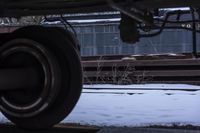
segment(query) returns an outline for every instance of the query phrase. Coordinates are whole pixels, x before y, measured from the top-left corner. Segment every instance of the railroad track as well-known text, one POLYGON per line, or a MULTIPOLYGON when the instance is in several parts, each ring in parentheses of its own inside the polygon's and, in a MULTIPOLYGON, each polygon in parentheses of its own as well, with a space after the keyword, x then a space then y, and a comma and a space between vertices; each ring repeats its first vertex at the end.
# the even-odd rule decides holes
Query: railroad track
POLYGON ((58 125, 54 127, 54 128, 37 131, 29 131, 24 129, 18 128, 16 126, 8 124, 0 124, 0 133, 97 133, 100 129, 98 128, 85 126, 71 125, 58 125))
POLYGON ((182 54, 180 55, 171 55, 137 56, 131 56, 127 57, 120 55, 122 56, 88 57, 89 58, 84 57, 82 62, 84 70, 84 81, 86 84, 95 83, 100 83, 125 84, 129 84, 152 83, 177 83, 196 84, 200 85, 200 59, 194 59, 188 54, 182 54))
POLYGON ((24 130, 16 127, 12 125, 6 125, 0 124, 0 132, 3 133, 123 133, 121 132, 126 133, 184 133, 199 133, 199 127, 197 127, 197 130, 195 127, 191 129, 187 129, 186 127, 182 128, 172 129, 174 128, 170 129, 169 127, 165 128, 153 128, 143 127, 139 128, 133 127, 103 127, 100 129, 88 127, 80 127, 74 126, 76 127, 70 126, 61 126, 55 127, 51 129, 38 131, 34 131, 24 130))

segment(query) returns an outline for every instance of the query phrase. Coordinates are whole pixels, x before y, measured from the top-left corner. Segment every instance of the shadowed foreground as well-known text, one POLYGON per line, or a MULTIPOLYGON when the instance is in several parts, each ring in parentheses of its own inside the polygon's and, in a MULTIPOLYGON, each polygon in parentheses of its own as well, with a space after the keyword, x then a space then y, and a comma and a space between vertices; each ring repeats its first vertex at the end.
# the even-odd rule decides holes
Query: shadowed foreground
POLYGON ((18 128, 16 126, 12 125, 7 125, 1 124, 0 127, 0 133, 95 133, 99 131, 99 130, 100 129, 91 127, 77 126, 64 126, 60 125, 50 129, 38 131, 30 131, 18 128))
POLYGON ((111 128, 107 127, 109 128, 104 128, 100 131, 97 133, 200 133, 200 130, 191 130, 175 129, 164 129, 148 128, 131 128, 125 127, 119 128, 115 127, 117 128, 111 128))
POLYGON ((22 129, 20 129, 12 125, 7 125, 1 124, 0 127, 0 133, 200 133, 200 130, 193 130, 175 129, 170 129, 148 128, 137 128, 131 127, 133 128, 127 127, 102 127, 101 129, 92 127, 84 126, 77 126, 71 125, 73 126, 65 125, 67 126, 60 125, 55 127, 51 129, 38 131, 30 131, 22 129))

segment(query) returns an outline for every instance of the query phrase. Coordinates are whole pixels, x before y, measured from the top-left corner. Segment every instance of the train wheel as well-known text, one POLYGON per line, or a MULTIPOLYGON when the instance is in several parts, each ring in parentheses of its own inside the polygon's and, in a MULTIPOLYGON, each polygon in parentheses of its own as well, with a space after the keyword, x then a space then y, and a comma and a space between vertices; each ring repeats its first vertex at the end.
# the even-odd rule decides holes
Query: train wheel
MULTIPOLYGON (((51 127, 58 123, 62 120, 71 112, 78 100, 80 96, 82 88, 82 69, 80 59, 76 49, 75 49, 74 45, 77 44, 70 36, 64 36, 62 32, 56 28, 47 28, 39 26, 30 26, 19 29, 15 31, 11 35, 11 39, 1 46, 0 51, 1 63, 1 67, 6 68, 25 68, 30 69, 33 71, 30 75, 28 74, 27 78, 30 78, 34 76, 38 77, 33 81, 38 83, 26 88, 13 90, 4 91, 0 93, 0 108, 3 114, 10 120, 18 126, 23 128, 30 129, 42 129, 51 127)), ((32 80, 29 82, 33 82, 32 80)))

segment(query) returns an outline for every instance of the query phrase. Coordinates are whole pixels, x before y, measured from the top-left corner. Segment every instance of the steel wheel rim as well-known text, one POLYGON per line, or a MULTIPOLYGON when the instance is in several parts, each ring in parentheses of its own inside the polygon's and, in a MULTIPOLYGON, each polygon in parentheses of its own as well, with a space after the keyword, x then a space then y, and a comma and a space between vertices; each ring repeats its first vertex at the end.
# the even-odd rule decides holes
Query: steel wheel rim
POLYGON ((5 112, 12 116, 17 117, 32 117, 46 110, 53 102, 56 96, 58 89, 57 87, 55 91, 55 73, 57 72, 53 71, 58 67, 58 65, 53 55, 45 48, 37 42, 27 39, 16 39, 14 40, 9 42, 5 44, 6 45, 1 48, 1 53, 2 61, 7 59, 5 58, 15 53, 18 53, 23 52, 28 54, 34 58, 41 64, 38 65, 41 65, 44 76, 44 81, 42 90, 40 95, 34 102, 27 105, 20 106, 15 103, 14 104, 3 95, 2 94, 0 98, 1 106, 0 104, 0 109, 5 112))

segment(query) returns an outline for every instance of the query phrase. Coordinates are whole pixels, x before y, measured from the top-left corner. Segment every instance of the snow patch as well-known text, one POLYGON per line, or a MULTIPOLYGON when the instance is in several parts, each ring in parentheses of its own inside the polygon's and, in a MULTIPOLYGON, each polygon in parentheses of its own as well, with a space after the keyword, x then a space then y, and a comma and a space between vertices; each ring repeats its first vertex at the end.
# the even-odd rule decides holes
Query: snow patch
POLYGON ((83 88, 88 89, 148 89, 152 90, 151 89, 155 90, 159 89, 164 90, 162 89, 167 90, 171 89, 174 90, 200 90, 200 86, 193 85, 181 84, 143 84, 127 85, 120 85, 104 84, 105 85, 99 84, 96 84, 92 85, 83 85, 83 88))
MULTIPOLYGON (((64 123, 76 123, 93 125, 104 126, 127 126, 131 127, 136 126, 159 125, 168 125, 176 123, 185 125, 188 124, 200 126, 200 105, 199 107, 200 100, 200 91, 198 86, 185 85, 181 85, 153 84, 149 85, 131 85, 127 86, 107 85, 84 85, 84 87, 90 89, 84 89, 80 99, 77 105, 70 115, 66 119, 61 122, 64 123), (166 90, 170 88, 176 88, 198 89, 195 91, 171 90, 166 90), (162 87, 167 89, 165 90, 150 90, 156 87, 162 87), (139 90, 144 87, 147 88, 151 88, 148 90, 139 90), (92 87, 98 87, 99 90, 92 89, 92 87), (129 88, 127 89, 117 89, 120 88, 129 88), (133 87, 138 89, 132 89, 133 87), (104 89, 107 87, 108 89, 104 89)), ((0 115, 0 122, 9 122, 6 118, 0 115)))

